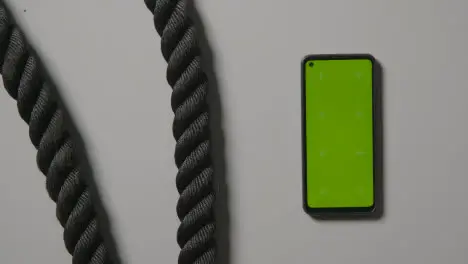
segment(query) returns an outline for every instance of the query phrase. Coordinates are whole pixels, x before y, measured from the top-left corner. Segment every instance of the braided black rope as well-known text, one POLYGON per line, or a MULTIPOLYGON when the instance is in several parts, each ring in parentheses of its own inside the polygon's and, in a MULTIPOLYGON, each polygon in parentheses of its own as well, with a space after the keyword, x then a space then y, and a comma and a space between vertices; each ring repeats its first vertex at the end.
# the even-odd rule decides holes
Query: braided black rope
POLYGON ((173 123, 173 134, 176 140, 175 161, 179 170, 176 177, 176 185, 180 195, 177 205, 177 213, 181 222, 177 234, 177 242, 181 248, 178 264, 210 264, 215 262, 216 252, 214 235, 215 231, 215 222, 213 209, 215 197, 213 185, 213 168, 210 153, 209 118, 207 98, 208 87, 206 75, 201 67, 200 51, 195 32, 194 24, 187 14, 187 0, 145 0, 146 5, 153 14, 155 27, 161 38, 161 48, 163 56, 168 63, 167 72, 167 81, 173 89, 171 100, 171 104, 175 115, 173 123))
POLYGON ((37 150, 37 164, 42 173, 46 176, 46 187, 50 197, 56 204, 56 214, 60 223, 64 228, 63 238, 68 252, 73 255, 72 264, 97 264, 110 263, 110 259, 98 228, 94 208, 91 201, 88 187, 83 178, 73 141, 64 125, 64 113, 58 106, 57 101, 51 92, 51 85, 44 79, 37 57, 31 52, 21 31, 13 22, 3 3, 0 0, 0 70, 5 88, 12 97, 17 100, 17 105, 20 116, 29 126, 30 139, 37 150))

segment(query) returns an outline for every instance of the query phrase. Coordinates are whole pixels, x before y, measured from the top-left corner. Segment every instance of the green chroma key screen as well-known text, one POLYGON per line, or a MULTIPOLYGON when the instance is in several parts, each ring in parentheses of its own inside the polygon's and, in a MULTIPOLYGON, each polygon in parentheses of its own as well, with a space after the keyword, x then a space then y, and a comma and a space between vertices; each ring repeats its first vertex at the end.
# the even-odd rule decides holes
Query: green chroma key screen
POLYGON ((374 59, 369 55, 351 56, 321 55, 315 56, 307 56, 303 63, 303 109, 304 179, 304 205, 308 211, 314 212, 339 211, 369 211, 373 209, 374 203, 374 164, 373 131, 374 127, 373 116, 373 75, 374 59))

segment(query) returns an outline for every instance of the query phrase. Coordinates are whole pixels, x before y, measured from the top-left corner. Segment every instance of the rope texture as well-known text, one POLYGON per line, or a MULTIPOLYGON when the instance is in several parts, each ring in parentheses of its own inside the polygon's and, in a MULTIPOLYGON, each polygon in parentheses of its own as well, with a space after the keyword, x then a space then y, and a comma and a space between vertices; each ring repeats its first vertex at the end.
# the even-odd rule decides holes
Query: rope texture
POLYGON ((176 208, 177 214, 181 222, 177 232, 177 241, 181 249, 178 260, 178 264, 208 264, 215 263, 216 252, 215 243, 215 222, 213 209, 215 198, 215 194, 213 186, 213 168, 210 153, 209 118, 207 97, 208 89, 207 77, 201 66, 199 45, 197 41, 194 23, 187 15, 187 0, 145 0, 145 4, 154 15, 154 23, 156 30, 161 37, 161 49, 163 56, 168 63, 166 75, 168 83, 172 87, 171 104, 175 116, 173 122, 173 135, 176 140, 175 155, 175 161, 178 171, 176 178, 176 185, 180 195, 176 208))
POLYGON ((56 215, 60 223, 64 228, 63 238, 68 252, 73 255, 72 264, 97 264, 110 263, 110 259, 98 228, 95 213, 87 186, 83 179, 74 145, 67 130, 64 126, 64 115, 62 110, 58 108, 57 102, 51 93, 50 85, 44 79, 41 73, 37 58, 29 52, 29 48, 21 31, 12 21, 3 3, 0 0, 0 70, 5 88, 11 97, 17 101, 17 105, 20 116, 29 126, 29 134, 31 141, 37 150, 36 160, 40 170, 46 177, 46 188, 50 197, 56 204, 56 215))

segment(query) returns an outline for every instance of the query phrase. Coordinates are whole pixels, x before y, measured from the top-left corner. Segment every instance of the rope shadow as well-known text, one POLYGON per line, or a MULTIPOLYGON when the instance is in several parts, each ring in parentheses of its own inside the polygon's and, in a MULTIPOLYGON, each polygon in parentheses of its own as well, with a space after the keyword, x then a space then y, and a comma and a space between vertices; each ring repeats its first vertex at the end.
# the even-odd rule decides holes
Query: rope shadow
POLYGON ((64 114, 64 121, 67 129, 73 141, 78 160, 80 165, 81 173, 90 193, 92 204, 95 211, 98 225, 98 233, 102 236, 103 242, 110 259, 110 263, 115 264, 122 264, 121 258, 115 238, 112 232, 112 224, 101 195, 100 196, 99 188, 93 168, 86 146, 86 144, 78 129, 70 112, 67 108, 57 87, 49 77, 52 90, 57 98, 58 105, 64 114))
POLYGON ((203 70, 208 79, 209 89, 208 96, 210 119, 210 138, 212 142, 211 149, 211 157, 213 161, 214 173, 214 183, 216 195, 215 209, 216 231, 216 242, 217 256, 216 263, 229 264, 231 259, 230 254, 230 220, 228 182, 228 175, 226 167, 225 150, 225 140, 223 128, 223 110, 222 106, 218 79, 215 69, 215 56, 209 42, 205 29, 203 20, 197 8, 196 1, 188 1, 187 2, 188 15, 192 20, 196 29, 197 35, 197 40, 201 53, 201 61, 203 70))

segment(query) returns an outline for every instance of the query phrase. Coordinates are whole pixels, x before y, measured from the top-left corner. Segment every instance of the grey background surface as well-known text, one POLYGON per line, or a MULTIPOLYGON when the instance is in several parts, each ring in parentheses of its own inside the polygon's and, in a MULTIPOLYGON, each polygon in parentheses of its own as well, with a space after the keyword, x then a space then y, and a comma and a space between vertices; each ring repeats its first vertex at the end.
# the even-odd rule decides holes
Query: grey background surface
MULTIPOLYGON (((467 96, 468 43, 466 10, 468 2, 460 0, 359 0, 225 1, 205 0, 197 1, 215 57, 223 109, 231 223, 231 263, 298 263, 319 262, 323 264, 349 263, 358 264, 383 263, 464 263, 468 257, 468 218, 466 165, 468 160, 466 116, 468 112, 467 96), (303 56, 312 53, 371 53, 382 63, 384 70, 384 138, 385 216, 380 221, 315 221, 303 213, 301 206, 300 75, 299 62, 303 56)), ((58 81, 88 144, 106 203, 112 218, 122 255, 127 263, 176 262, 178 249, 174 236, 178 223, 175 211, 177 197, 173 156, 174 142, 171 133, 170 89, 165 80, 165 64, 159 50, 159 40, 143 1, 105 0, 98 1, 10 0, 17 16, 58 81)), ((28 138, 27 127, 20 119, 13 102, 3 90, 0 94, 0 122, 1 126, 0 149, 1 174, 0 181, 0 262, 5 263, 70 263, 61 240, 62 229, 55 219, 55 210, 45 191, 44 177, 36 170, 34 152, 28 138)))

